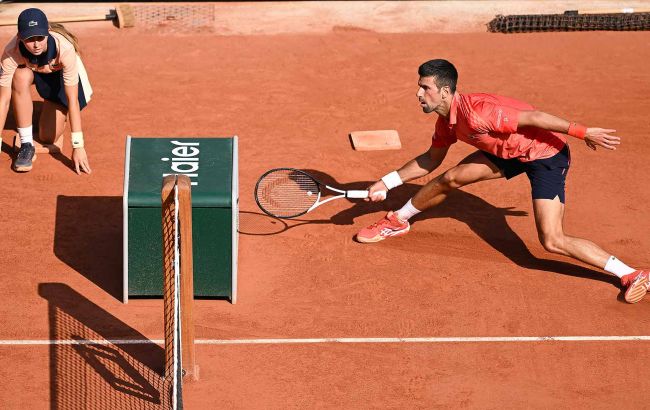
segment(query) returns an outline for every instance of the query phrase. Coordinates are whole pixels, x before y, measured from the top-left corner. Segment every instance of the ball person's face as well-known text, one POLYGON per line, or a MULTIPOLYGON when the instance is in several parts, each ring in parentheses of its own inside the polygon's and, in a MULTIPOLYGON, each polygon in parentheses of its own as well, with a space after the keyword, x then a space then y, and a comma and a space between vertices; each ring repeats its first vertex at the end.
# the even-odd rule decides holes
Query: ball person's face
POLYGON ((47 36, 34 36, 23 40, 21 40, 26 48, 31 54, 35 55, 39 55, 46 51, 47 47, 47 36))
POLYGON ((439 89, 436 84, 434 77, 428 76, 430 77, 420 77, 418 83, 418 87, 417 97, 424 113, 431 113, 441 106, 444 98, 443 94, 443 90, 445 87, 439 89))

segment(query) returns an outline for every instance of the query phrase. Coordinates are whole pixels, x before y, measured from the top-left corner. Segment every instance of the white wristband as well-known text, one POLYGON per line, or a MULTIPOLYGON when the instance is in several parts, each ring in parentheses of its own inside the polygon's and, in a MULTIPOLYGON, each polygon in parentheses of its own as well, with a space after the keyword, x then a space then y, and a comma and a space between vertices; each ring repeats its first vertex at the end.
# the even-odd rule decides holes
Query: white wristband
POLYGON ((83 148, 84 146, 83 132, 79 131, 77 132, 72 132, 71 135, 72 147, 75 148, 83 148))
POLYGON ((403 182, 399 175, 397 171, 394 171, 390 173, 381 178, 388 190, 392 189, 403 184, 403 182))

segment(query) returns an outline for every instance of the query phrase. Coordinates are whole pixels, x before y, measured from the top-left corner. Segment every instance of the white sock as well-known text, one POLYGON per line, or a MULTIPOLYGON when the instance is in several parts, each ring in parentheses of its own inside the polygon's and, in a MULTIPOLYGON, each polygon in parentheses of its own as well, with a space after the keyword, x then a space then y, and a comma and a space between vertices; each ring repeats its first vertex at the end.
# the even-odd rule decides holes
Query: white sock
POLYGON ((604 268, 604 270, 615 275, 620 278, 637 270, 628 266, 613 256, 610 256, 604 268))
POLYGON ((27 127, 21 128, 17 128, 18 133, 19 133, 21 144, 23 144, 28 143, 33 144, 33 127, 34 126, 30 125, 27 127))
POLYGON ((414 207, 410 199, 400 210, 396 211, 397 216, 400 220, 405 221, 407 221, 412 217, 416 215, 421 212, 421 211, 414 207))

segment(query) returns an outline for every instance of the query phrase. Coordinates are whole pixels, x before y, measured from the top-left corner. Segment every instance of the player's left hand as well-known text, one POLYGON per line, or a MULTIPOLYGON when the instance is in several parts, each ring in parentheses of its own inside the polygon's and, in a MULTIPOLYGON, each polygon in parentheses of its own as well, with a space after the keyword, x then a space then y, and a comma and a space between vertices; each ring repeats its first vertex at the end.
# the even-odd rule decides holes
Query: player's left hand
POLYGON ((620 145, 620 137, 616 136, 610 134, 617 131, 612 129, 594 128, 587 128, 586 134, 584 139, 587 146, 592 149, 596 150, 598 146, 611 150, 615 150, 617 145, 620 145))
POLYGON ((81 171, 85 172, 89 174, 91 173, 91 171, 86 153, 85 148, 74 148, 73 151, 72 157, 74 164, 76 173, 81 175, 81 171))

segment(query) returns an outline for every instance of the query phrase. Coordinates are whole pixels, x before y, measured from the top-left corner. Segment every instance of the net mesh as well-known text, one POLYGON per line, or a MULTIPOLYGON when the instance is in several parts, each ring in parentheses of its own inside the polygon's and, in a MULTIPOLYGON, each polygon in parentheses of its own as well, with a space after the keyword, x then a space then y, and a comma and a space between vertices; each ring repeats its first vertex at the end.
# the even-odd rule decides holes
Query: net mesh
POLYGON ((256 187, 255 195, 258 204, 263 211, 274 216, 287 218, 300 215, 306 212, 315 204, 319 197, 319 189, 318 184, 313 178, 299 170, 289 169, 276 169, 265 174, 259 181, 256 187))
POLYGON ((137 27, 175 31, 188 31, 205 30, 210 31, 214 28, 215 16, 214 5, 206 4, 138 4, 133 7, 133 11, 137 27))
POLYGON ((566 12, 562 14, 516 15, 498 15, 487 24, 488 32, 512 33, 566 31, 592 31, 596 30, 615 31, 627 31, 650 30, 650 13, 622 13, 600 14, 579 14, 575 12, 566 12))

